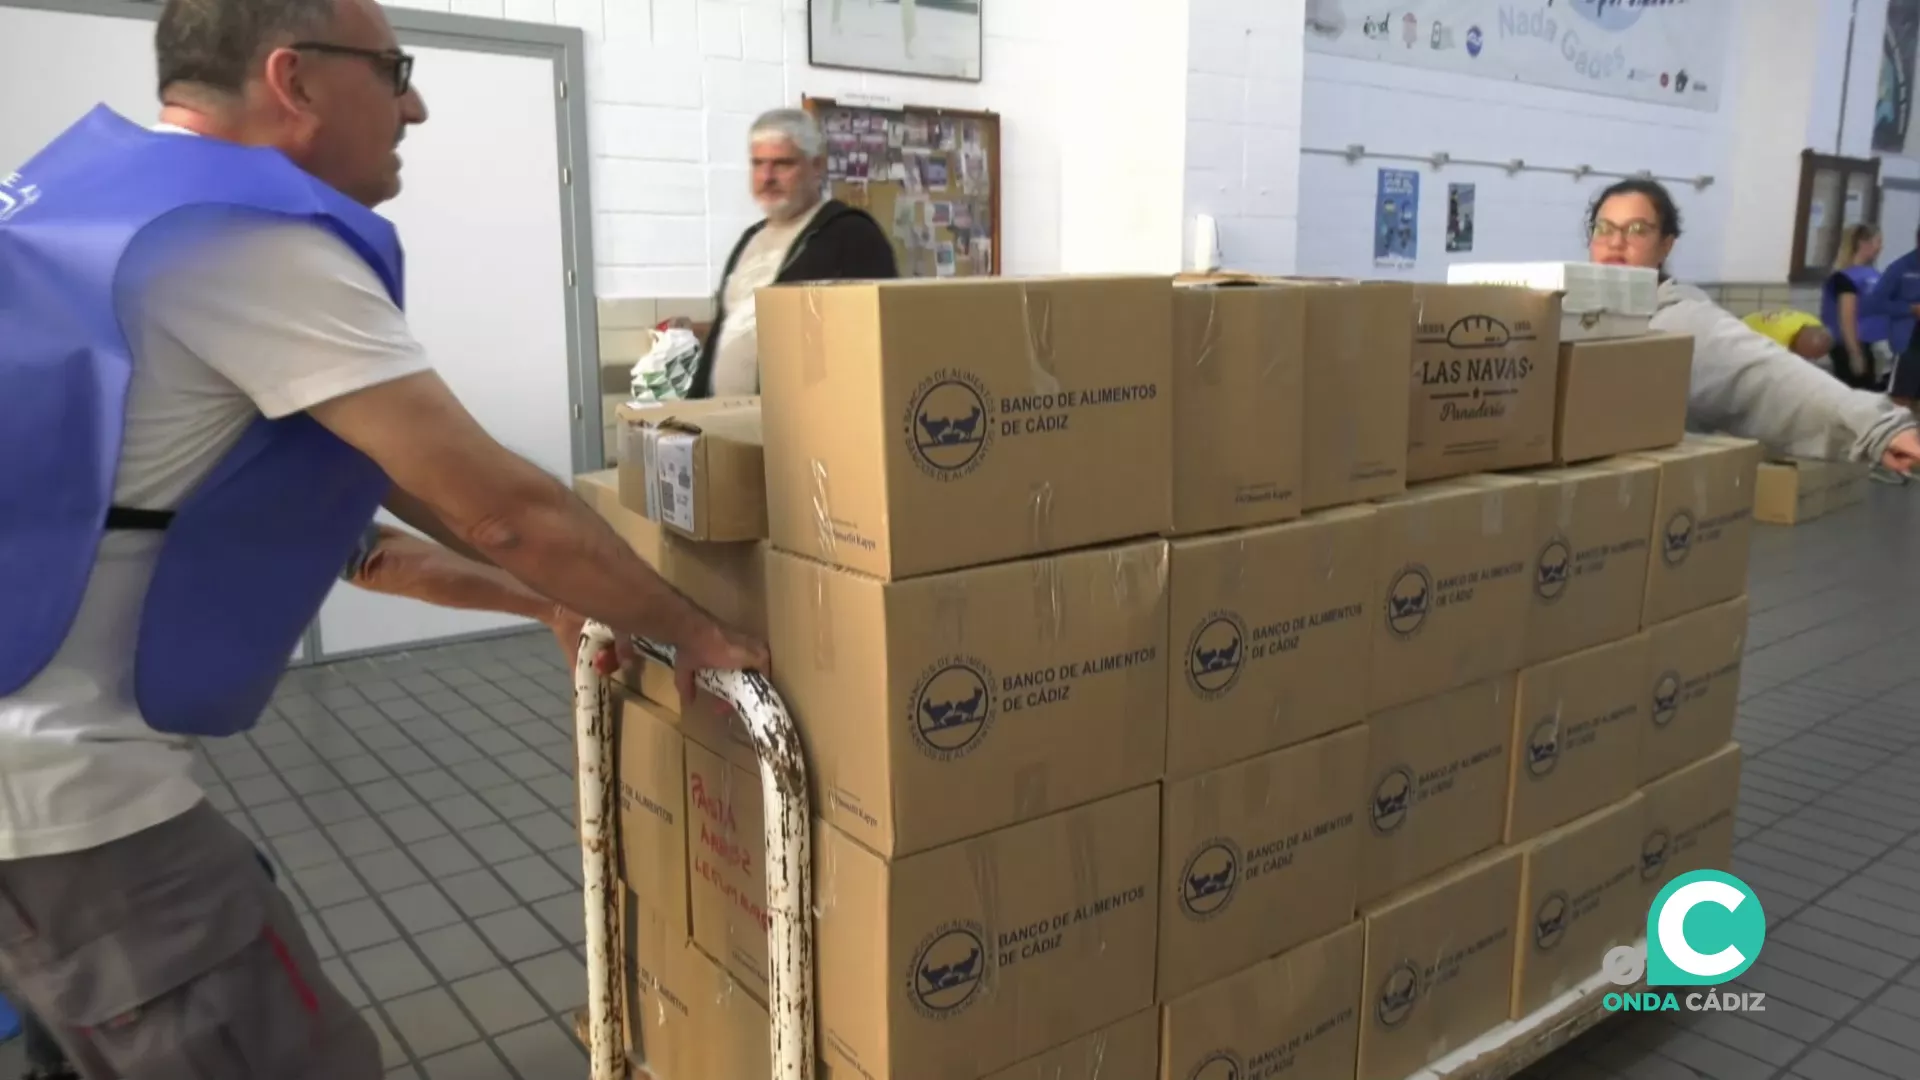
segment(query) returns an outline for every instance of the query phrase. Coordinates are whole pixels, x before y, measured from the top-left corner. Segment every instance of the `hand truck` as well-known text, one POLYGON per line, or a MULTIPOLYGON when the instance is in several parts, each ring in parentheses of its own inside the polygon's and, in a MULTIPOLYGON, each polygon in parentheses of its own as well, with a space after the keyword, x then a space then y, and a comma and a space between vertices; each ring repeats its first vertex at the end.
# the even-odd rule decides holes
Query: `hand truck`
MULTIPOLYGON (((801 742, 787 710, 768 679, 758 673, 701 671, 697 685, 732 708, 747 732, 758 755, 763 794, 770 948, 769 999, 773 1080, 813 1080, 815 1072, 810 796, 801 742)), ((603 624, 589 621, 584 628, 573 674, 588 981, 586 1028, 591 1080, 629 1080, 622 1028, 624 982, 621 978, 620 895, 616 888, 618 788, 614 740, 618 721, 617 694, 595 666, 595 658, 614 643, 615 634, 603 624)), ((673 649, 637 638, 631 644, 643 654, 672 667, 673 649)))

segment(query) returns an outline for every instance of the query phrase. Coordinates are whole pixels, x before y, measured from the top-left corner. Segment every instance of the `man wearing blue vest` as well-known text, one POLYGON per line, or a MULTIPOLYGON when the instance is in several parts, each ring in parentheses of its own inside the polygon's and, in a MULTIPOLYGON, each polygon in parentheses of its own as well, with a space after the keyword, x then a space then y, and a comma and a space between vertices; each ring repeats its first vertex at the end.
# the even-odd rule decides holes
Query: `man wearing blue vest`
POLYGON ((405 324, 402 255, 393 227, 370 210, 399 191, 399 141, 427 112, 410 81, 412 66, 374 0, 168 0, 156 29, 162 123, 150 129, 98 108, 0 182, 0 598, 0 981, 61 1036, 82 1076, 376 1079, 383 1074, 375 1035, 325 976, 288 901, 261 872, 250 843, 206 803, 192 776, 192 738, 236 735, 258 720, 294 648, 380 505, 441 542, 493 564, 561 607, 676 647, 683 696, 699 668, 766 668, 766 647, 725 627, 669 587, 559 482, 489 439, 436 375, 405 324))

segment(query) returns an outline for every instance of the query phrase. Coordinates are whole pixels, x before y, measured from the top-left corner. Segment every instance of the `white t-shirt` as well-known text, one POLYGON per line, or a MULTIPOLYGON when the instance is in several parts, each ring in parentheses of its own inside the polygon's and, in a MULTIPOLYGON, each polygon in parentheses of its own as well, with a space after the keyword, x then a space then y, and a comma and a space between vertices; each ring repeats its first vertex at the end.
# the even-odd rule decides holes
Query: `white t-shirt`
POLYGON ((728 279, 723 284, 724 317, 712 377, 712 392, 716 397, 757 395, 761 392, 757 351, 757 290, 773 284, 795 241, 824 206, 824 200, 799 216, 784 222, 769 221, 748 242, 728 279))
MULTIPOLYGON (((140 296, 123 298, 121 318, 134 354, 123 445, 114 493, 115 504, 146 509, 173 509, 221 459, 258 415, 279 418, 363 388, 428 369, 431 365, 373 270, 343 241, 320 225, 262 221, 223 228, 140 296)), ((163 532, 124 531, 104 535, 80 610, 64 643, 46 668, 19 692, 0 698, 0 860, 82 851, 164 822, 193 807, 204 796, 191 775, 191 743, 150 729, 138 712, 131 691, 140 609, 163 532)))

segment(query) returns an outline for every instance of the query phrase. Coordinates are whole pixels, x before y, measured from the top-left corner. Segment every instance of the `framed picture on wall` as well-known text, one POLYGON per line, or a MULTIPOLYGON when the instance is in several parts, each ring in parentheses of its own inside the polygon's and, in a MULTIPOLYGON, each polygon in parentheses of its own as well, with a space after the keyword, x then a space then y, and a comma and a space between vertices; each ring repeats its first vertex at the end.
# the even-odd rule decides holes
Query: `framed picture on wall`
POLYGON ((983 34, 980 8, 986 0, 808 0, 810 62, 817 66, 976 82, 982 79, 983 34))

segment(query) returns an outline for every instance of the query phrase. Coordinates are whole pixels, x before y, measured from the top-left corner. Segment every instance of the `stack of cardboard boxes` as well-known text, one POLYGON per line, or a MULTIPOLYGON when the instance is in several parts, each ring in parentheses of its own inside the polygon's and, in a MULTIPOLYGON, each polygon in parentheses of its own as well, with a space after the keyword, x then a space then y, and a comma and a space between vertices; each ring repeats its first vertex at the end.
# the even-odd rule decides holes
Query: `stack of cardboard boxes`
MULTIPOLYGON (((718 481, 751 443, 735 402, 631 412, 621 474, 581 477, 580 490, 689 596, 770 639, 777 685, 802 731, 814 793, 816 999, 824 1074, 871 1080, 1259 1076, 1395 1080, 1595 973, 1607 946, 1636 939, 1652 894, 1675 873, 1728 861, 1739 762, 1732 738, 1757 449, 1728 439, 1682 439, 1690 342, 1651 334, 1616 300, 1603 320, 1563 309, 1572 288, 1121 277, 781 287, 759 294, 766 541, 677 521, 661 507, 704 507, 702 521, 750 521, 718 481)), ((715 712, 679 715, 665 671, 635 671, 620 738, 632 1036, 660 1080, 750 1080, 767 1074, 765 877, 758 768, 742 736, 715 712)))

